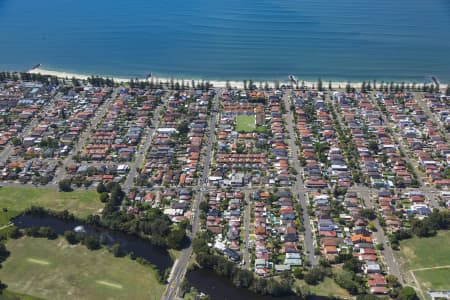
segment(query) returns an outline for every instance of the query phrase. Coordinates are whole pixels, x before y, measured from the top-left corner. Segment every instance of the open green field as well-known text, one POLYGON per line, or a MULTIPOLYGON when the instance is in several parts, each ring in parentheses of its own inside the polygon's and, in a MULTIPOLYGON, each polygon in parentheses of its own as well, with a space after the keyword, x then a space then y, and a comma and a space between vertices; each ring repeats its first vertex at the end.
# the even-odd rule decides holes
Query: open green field
POLYGON ((411 279, 413 283, 416 281, 422 291, 422 297, 425 298, 426 291, 431 290, 446 290, 450 289, 450 257, 450 231, 439 231, 435 237, 427 238, 419 238, 415 237, 407 240, 401 241, 400 246, 400 255, 404 263, 405 276, 411 279))
POLYGON ((405 240, 400 243, 401 254, 405 263, 405 267, 409 270, 412 270, 420 268, 427 268, 446 265, 450 265, 450 231, 439 231, 435 237, 425 238, 419 238, 415 237, 411 239, 405 240))
POLYGON ((316 285, 310 285, 306 284, 303 280, 296 280, 296 284, 299 284, 302 288, 304 290, 309 290, 311 294, 313 294, 319 296, 336 296, 340 298, 347 298, 347 299, 351 298, 351 296, 347 291, 336 284, 332 278, 326 277, 325 277, 324 281, 316 285))
POLYGON ((42 300, 42 298, 35 297, 28 295, 23 294, 14 292, 8 289, 7 289, 3 291, 2 295, 0 295, 0 299, 3 300, 42 300))
POLYGON ((67 193, 58 191, 54 189, 19 187, 2 187, 0 190, 0 227, 1 227, 8 223, 11 218, 19 214, 25 209, 33 205, 40 206, 50 209, 60 211, 67 209, 70 212, 79 217, 83 218, 90 214, 98 212, 104 205, 99 200, 96 191, 92 190, 79 190, 67 193), (4 208, 8 209, 5 213, 4 208))
POLYGON ((253 116, 237 116, 236 119, 236 131, 241 132, 252 132, 255 130, 256 126, 256 116, 252 115, 253 116))
POLYGON ((414 274, 416 278, 419 282, 423 290, 450 290, 450 267, 443 269, 432 269, 415 271, 414 274))
POLYGON ((63 239, 49 240, 41 238, 33 238, 25 237, 17 240, 8 240, 6 246, 11 252, 10 257, 3 263, 3 267, 0 271, 0 277, 8 286, 8 290, 45 299, 160 299, 165 287, 157 281, 156 270, 142 265, 128 258, 117 258, 104 249, 92 251, 81 245, 71 246, 63 239))

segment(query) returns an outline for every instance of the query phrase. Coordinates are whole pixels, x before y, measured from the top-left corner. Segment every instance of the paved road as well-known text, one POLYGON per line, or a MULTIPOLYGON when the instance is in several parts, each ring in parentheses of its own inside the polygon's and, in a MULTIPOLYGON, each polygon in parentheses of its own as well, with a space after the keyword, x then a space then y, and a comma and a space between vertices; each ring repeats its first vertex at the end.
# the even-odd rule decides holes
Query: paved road
MULTIPOLYGON (((219 108, 219 100, 220 90, 219 90, 213 100, 212 111, 210 116, 208 138, 206 144, 206 148, 202 157, 202 164, 203 168, 200 175, 196 190, 197 190, 192 205, 193 217, 191 221, 192 229, 191 238, 196 236, 200 226, 199 217, 199 206, 204 197, 204 187, 206 187, 206 183, 209 175, 210 165, 212 154, 212 149, 215 139, 215 128, 217 121, 217 112, 219 108)), ((179 258, 175 263, 172 269, 171 276, 169 279, 168 285, 166 290, 162 297, 163 300, 174 300, 185 275, 190 256, 192 255, 192 246, 188 246, 190 247, 183 250, 179 258)))
POLYGON ((164 104, 160 104, 156 109, 153 115, 151 122, 153 128, 146 128, 144 132, 144 137, 140 145, 136 159, 131 163, 129 172, 123 185, 122 186, 124 191, 127 192, 130 190, 134 183, 134 180, 137 174, 138 170, 142 165, 144 161, 146 153, 147 153, 151 145, 154 136, 154 132, 156 131, 159 126, 160 120, 160 115, 163 105, 164 104))
POLYGON ((284 95, 283 97, 286 113, 286 117, 285 119, 289 137, 288 141, 290 150, 291 152, 293 167, 297 172, 295 184, 292 186, 292 190, 298 195, 299 202, 302 209, 302 214, 304 230, 304 240, 306 251, 306 256, 308 260, 313 266, 317 264, 317 259, 314 253, 315 248, 314 243, 314 235, 312 229, 310 217, 308 213, 308 206, 306 201, 305 194, 307 191, 304 186, 303 180, 301 176, 302 170, 298 157, 299 153, 299 149, 296 143, 296 134, 294 130, 294 122, 293 113, 290 108, 290 92, 284 95))
MULTIPOLYGON (((403 158, 412 166, 413 172, 419 184, 420 189, 426 196, 429 199, 431 207, 435 208, 439 208, 440 206, 430 188, 426 186, 423 180, 423 175, 419 171, 419 167, 417 161, 410 159, 409 155, 411 154, 411 150, 405 148, 403 144, 403 137, 398 133, 395 132, 391 135, 395 143, 404 154, 403 158)), ((379 111, 385 125, 385 127, 396 128, 396 124, 395 124, 383 113, 376 100, 371 97, 369 97, 373 104, 377 109, 379 111)))
MULTIPOLYGON (((390 135, 394 140, 395 144, 400 148, 404 155, 404 159, 413 166, 414 166, 413 171, 421 187, 422 185, 423 187, 423 180, 422 176, 424 176, 418 172, 417 163, 410 160, 408 154, 410 154, 409 149, 405 149, 403 145, 403 140, 400 134, 393 132, 394 133, 390 135)), ((393 123, 380 108, 376 99, 369 97, 369 98, 372 102, 372 103, 376 108, 379 111, 384 123, 385 127, 392 128, 396 128, 396 124, 393 123)))
MULTIPOLYGON (((378 218, 371 222, 374 222, 376 228, 376 232, 373 233, 378 243, 382 243, 384 248, 381 252, 384 262, 387 268, 388 273, 396 276, 402 284, 404 281, 400 269, 398 261, 395 258, 393 251, 391 247, 387 242, 389 241, 385 235, 383 229, 379 223, 378 218)), ((367 187, 361 185, 356 188, 349 189, 350 191, 357 192, 363 200, 365 207, 370 208, 376 209, 375 205, 371 199, 373 199, 371 189, 367 187)))
POLYGON ((251 214, 251 198, 250 200, 251 193, 251 189, 247 189, 245 190, 244 191, 244 199, 245 203, 244 212, 244 221, 243 225, 244 235, 243 255, 242 253, 244 263, 243 268, 250 269, 251 267, 250 263, 250 259, 249 244, 250 240, 251 214))
MULTIPOLYGON (((354 144, 353 138, 351 133, 348 127, 343 120, 343 117, 342 112, 338 106, 337 105, 336 106, 334 101, 331 101, 329 97, 325 97, 325 101, 333 108, 336 113, 337 117, 336 121, 337 120, 341 128, 344 135, 347 134, 349 135, 351 144, 354 144)), ((345 155, 344 153, 344 158, 348 166, 349 164, 350 166, 350 160, 354 159, 352 155, 350 153, 346 153, 345 155)), ((343 149, 344 147, 341 142, 339 138, 335 139, 337 140, 341 148, 343 149)), ((355 171, 360 172, 359 163, 357 163, 356 166, 355 171)), ((349 170, 348 174, 352 177, 352 176, 350 170, 349 170)), ((334 115, 330 114, 332 119, 334 120, 333 116, 334 115)), ((353 177, 352 180, 352 184, 354 184, 354 182, 353 177)), ((339 134, 338 132, 335 133, 339 134)))
POLYGON ((115 97, 116 98, 120 88, 115 88, 109 98, 105 100, 95 113, 94 117, 90 121, 87 127, 86 127, 76 143, 74 147, 69 154, 64 160, 61 166, 56 169, 54 180, 55 178, 55 182, 63 179, 66 173, 66 167, 74 162, 73 160, 73 156, 84 149, 85 145, 92 133, 91 131, 97 127, 103 119, 106 114, 110 109, 114 102, 115 97))

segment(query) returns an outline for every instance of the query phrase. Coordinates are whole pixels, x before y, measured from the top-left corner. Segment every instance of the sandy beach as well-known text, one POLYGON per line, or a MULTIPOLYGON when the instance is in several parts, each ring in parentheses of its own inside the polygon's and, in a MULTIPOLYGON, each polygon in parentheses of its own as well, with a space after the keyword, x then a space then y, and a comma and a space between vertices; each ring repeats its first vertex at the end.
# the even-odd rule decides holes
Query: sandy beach
MULTIPOLYGON (((176 83, 177 81, 180 85, 183 81, 187 84, 192 82, 193 79, 195 83, 205 81, 203 82, 209 81, 214 87, 223 88, 227 86, 227 82, 231 87, 239 88, 243 88, 243 80, 239 81, 214 80, 202 79, 180 78, 172 78, 152 76, 154 82, 169 82, 172 80, 176 83)), ((92 75, 81 74, 68 72, 50 70, 42 68, 37 68, 27 71, 31 73, 46 75, 55 76, 59 78, 69 78, 69 79, 74 77, 78 79, 85 80, 92 75)), ((261 84, 264 86, 266 82, 268 83, 269 87, 275 87, 275 81, 260 81, 256 80, 252 83, 258 86, 261 84)), ((332 84, 333 88, 344 88, 348 82, 343 82, 334 81, 332 84)), ((127 82, 131 79, 127 78, 113 77, 98 75, 94 76, 113 78, 117 82, 127 82)), ((305 86, 310 87, 317 85, 317 81, 308 81, 304 80, 305 86)), ((356 88, 360 87, 362 83, 360 82, 352 82, 351 85, 356 88)), ((280 85, 287 84, 290 82, 286 80, 284 81, 279 81, 280 85)), ((324 87, 328 87, 330 81, 323 81, 324 87)), ((148 79, 142 78, 138 78, 139 81, 144 81, 148 79)), ((301 78, 297 78, 300 85, 302 82, 301 78)))
MULTIPOLYGON (((193 80, 196 84, 200 82, 207 82, 207 81, 215 87, 220 88, 225 88, 228 83, 231 87, 242 89, 244 85, 243 80, 239 81, 212 80, 202 79, 178 78, 172 77, 174 78, 160 77, 152 76, 154 83, 164 82, 162 83, 173 81, 180 84, 184 81, 185 84, 190 84, 193 80)), ((92 75, 74 73, 50 70, 42 68, 37 68, 27 71, 30 73, 40 74, 44 75, 55 76, 59 78, 72 78, 74 77, 78 79, 85 80, 92 75)), ((300 78, 297 79, 300 86, 304 81, 305 86, 310 88, 317 87, 317 81, 311 81, 303 80, 300 78)), ((331 83, 333 89, 345 88, 348 82, 344 81, 332 81, 331 83)), ((275 81, 260 81, 256 80, 252 82, 257 86, 261 85, 264 86, 266 82, 268 83, 269 87, 275 87, 275 81)), ((97 76, 107 78, 113 78, 117 82, 126 82, 130 81, 130 78, 111 77, 99 75, 94 75, 97 76)), ((351 86, 355 88, 361 88, 363 82, 350 82, 351 86)), ((323 79, 323 84, 324 88, 329 88, 329 81, 323 79)), ((289 79, 284 81, 279 81, 280 86, 289 84, 289 79)), ((447 85, 441 83, 440 88, 446 88, 447 85)), ((151 80, 152 79, 138 78, 141 81, 151 80)), ((381 83, 381 81, 377 81, 377 85, 381 83)), ((422 85, 423 83, 415 83, 422 85)), ((405 82, 407 85, 409 82, 405 82)))

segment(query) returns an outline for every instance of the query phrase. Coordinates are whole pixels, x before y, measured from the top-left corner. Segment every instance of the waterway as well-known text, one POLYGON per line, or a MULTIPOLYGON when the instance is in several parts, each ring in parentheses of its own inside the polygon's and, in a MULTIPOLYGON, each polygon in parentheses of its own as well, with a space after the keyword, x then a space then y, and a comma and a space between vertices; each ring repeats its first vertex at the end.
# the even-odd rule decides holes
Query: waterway
MULTIPOLYGON (((195 270, 187 273, 187 279, 190 285, 196 288, 200 292, 202 292, 208 295, 215 300, 301 300, 302 298, 295 296, 275 297, 258 295, 247 289, 239 288, 235 287, 230 280, 221 276, 210 270, 200 269, 195 270)), ((330 298, 317 296, 307 296, 307 300, 327 300, 330 298)))
POLYGON ((328 79, 337 80, 413 80, 422 81, 434 74, 446 83, 450 80, 450 2, 446 0, 261 0, 230 0, 226 1, 194 0, 149 1, 145 0, 50 0, 40 1, 18 0, 0 0, 0 70, 24 70, 40 62, 45 69, 85 74, 105 75, 128 78, 135 77, 142 78, 150 72, 161 77, 217 79, 244 79, 263 80, 286 79, 289 73, 306 80, 328 79))

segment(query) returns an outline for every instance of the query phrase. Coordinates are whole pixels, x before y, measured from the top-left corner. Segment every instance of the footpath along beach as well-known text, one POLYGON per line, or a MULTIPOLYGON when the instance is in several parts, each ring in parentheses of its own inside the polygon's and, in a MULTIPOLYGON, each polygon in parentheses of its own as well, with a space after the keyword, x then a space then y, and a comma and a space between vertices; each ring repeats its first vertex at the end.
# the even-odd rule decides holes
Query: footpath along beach
MULTIPOLYGON (((151 78, 136 78, 140 81, 153 80, 155 83, 160 82, 170 82, 172 79, 174 83, 182 84, 183 80, 186 84, 194 81, 195 83, 202 82, 208 82, 217 88, 224 88, 228 85, 235 88, 244 88, 244 81, 222 80, 195 79, 193 78, 179 78, 171 77, 173 78, 152 76, 151 78)), ((89 75, 67 72, 50 70, 42 68, 34 68, 27 71, 30 73, 54 76, 61 78, 72 78, 74 77, 78 79, 85 80, 93 75, 89 75)), ((345 88, 349 82, 353 88, 361 88, 363 82, 339 81, 331 81, 332 88, 335 89, 345 88)), ((111 76, 95 75, 96 76, 107 78, 111 78, 117 82, 129 82, 131 78, 124 78, 111 76)), ((302 80, 301 78, 297 78, 300 86, 302 82, 307 87, 317 86, 317 81, 312 81, 302 80)), ((252 83, 258 85, 267 83, 271 87, 275 87, 275 81, 260 81, 256 80, 252 83)), ((323 86, 328 88, 330 80, 323 79, 323 86)), ((280 80, 279 85, 287 85, 290 80, 280 80)), ((446 88, 447 84, 440 83, 440 88, 446 88)), ((416 82, 416 84, 425 84, 422 82, 416 82)), ((377 85, 381 83, 381 81, 377 81, 377 85)), ((404 81, 405 84, 412 83, 404 81)), ((389 83, 385 80, 385 84, 389 83)), ((371 79, 371 85, 373 82, 371 79)), ((399 81, 394 83, 400 83, 399 81)), ((250 78, 247 82, 251 80, 250 78)))

